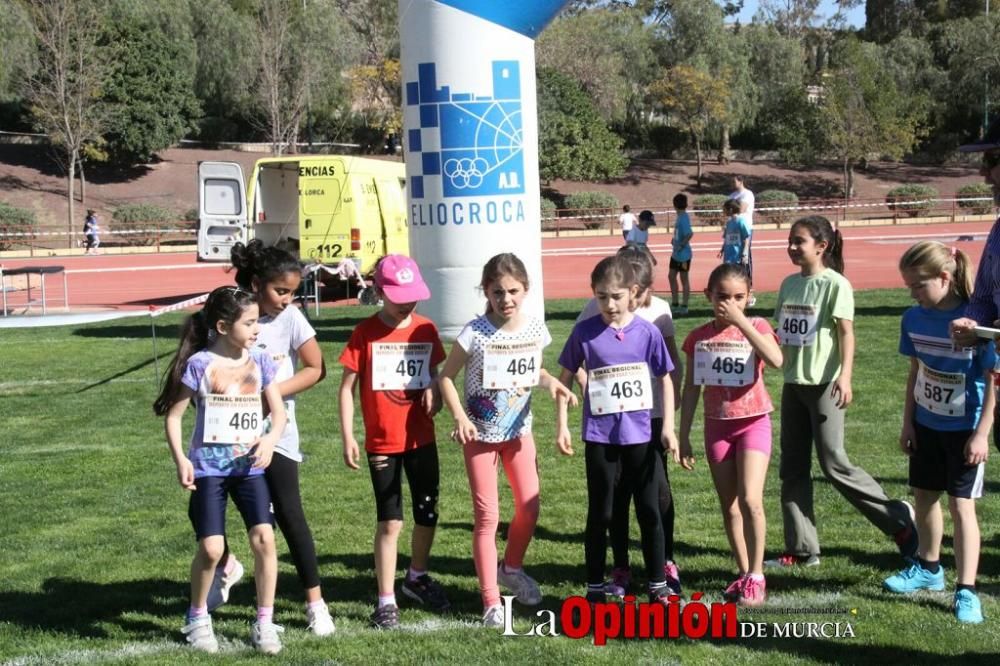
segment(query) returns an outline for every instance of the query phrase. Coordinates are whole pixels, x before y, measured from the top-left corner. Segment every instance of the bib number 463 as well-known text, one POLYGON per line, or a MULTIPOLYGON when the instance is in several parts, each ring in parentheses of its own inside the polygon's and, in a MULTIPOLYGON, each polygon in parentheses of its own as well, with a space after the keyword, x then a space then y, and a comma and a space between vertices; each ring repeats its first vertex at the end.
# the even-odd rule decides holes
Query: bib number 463
POLYGON ((641 380, 624 380, 626 381, 615 382, 612 386, 609 393, 612 397, 620 399, 626 399, 643 396, 643 389, 641 380))

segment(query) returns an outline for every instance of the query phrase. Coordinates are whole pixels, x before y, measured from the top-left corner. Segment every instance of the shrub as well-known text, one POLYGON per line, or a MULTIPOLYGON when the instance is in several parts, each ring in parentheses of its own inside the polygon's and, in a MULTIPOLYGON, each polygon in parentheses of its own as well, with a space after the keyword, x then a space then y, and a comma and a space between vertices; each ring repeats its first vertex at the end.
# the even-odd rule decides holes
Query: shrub
POLYGON ((696 219, 703 224, 724 224, 725 218, 722 212, 722 205, 729 198, 725 195, 713 194, 707 194, 694 197, 693 213, 696 219))
POLYGON ((181 219, 186 222, 198 222, 199 218, 199 210, 196 208, 189 208, 183 215, 181 219))
POLYGON ((551 223, 551 220, 556 217, 557 210, 557 206, 555 202, 545 197, 541 197, 541 216, 543 223, 551 223))
MULTIPOLYGON (((793 192, 781 190, 764 190, 755 195, 755 209, 774 207, 793 207, 798 205, 798 196, 793 192)), ((755 214, 763 219, 774 223, 779 226, 789 223, 796 214, 794 210, 778 210, 776 211, 765 211, 755 214)))
POLYGON ((971 214, 983 215, 992 213, 994 205, 993 199, 992 188, 989 184, 980 182, 961 187, 957 192, 958 198, 967 197, 974 197, 976 198, 987 197, 989 201, 958 201, 958 207, 965 209, 970 209, 971 214))
POLYGON ((36 218, 32 211, 19 208, 0 202, 0 251, 10 250, 13 246, 35 237, 36 218), (5 236, 9 234, 30 234, 27 236, 5 236))
MULTIPOLYGON (((158 205, 145 203, 131 203, 122 205, 115 209, 112 217, 116 231, 129 232, 139 232, 144 230, 161 228, 164 224, 176 221, 177 215, 173 212, 158 205)), ((124 233, 120 239, 127 245, 149 245, 153 243, 153 236, 141 233, 124 233)))
MULTIPOLYGON (((600 215, 605 212, 613 214, 619 207, 619 199, 610 193, 598 191, 584 191, 570 194, 565 197, 565 208, 575 211, 585 211, 578 214, 589 215, 600 215)), ((605 225, 606 220, 602 218, 583 219, 584 227, 590 229, 600 228, 605 225)))
POLYGON ((938 196, 937 190, 931 186, 914 184, 895 187, 886 194, 886 202, 889 209, 893 211, 915 217, 925 214, 931 208, 932 204, 928 199, 932 199, 938 196))

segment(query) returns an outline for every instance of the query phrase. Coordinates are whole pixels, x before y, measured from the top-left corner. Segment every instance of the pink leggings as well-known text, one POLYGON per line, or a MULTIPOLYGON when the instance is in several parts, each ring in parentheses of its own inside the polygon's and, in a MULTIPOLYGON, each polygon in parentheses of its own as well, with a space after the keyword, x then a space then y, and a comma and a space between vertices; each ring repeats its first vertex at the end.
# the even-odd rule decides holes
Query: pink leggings
POLYGON ((463 447, 474 510, 473 555, 483 603, 486 608, 500 603, 500 594, 497 579, 497 556, 496 537, 499 521, 499 505, 497 475, 498 463, 501 459, 514 497, 514 515, 508 530, 507 545, 503 562, 510 568, 518 568, 522 566, 525 553, 533 535, 539 512, 539 481, 536 464, 536 451, 532 435, 528 434, 500 443, 474 442, 463 447))

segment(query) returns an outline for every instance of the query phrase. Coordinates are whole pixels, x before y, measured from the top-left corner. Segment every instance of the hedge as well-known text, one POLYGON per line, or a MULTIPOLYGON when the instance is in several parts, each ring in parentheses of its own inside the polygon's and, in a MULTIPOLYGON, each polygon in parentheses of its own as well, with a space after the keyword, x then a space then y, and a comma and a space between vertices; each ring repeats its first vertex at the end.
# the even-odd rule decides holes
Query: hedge
POLYGON ((927 200, 937 198, 938 192, 935 188, 927 185, 911 184, 897 187, 889 190, 886 196, 886 202, 889 209, 895 212, 905 214, 911 217, 916 217, 926 213, 933 204, 927 200))
POLYGON ((541 215, 544 224, 545 222, 551 223, 552 219, 556 217, 557 210, 557 206, 555 202, 542 196, 540 201, 541 215))
MULTIPOLYGON (((594 209, 603 209, 614 213, 619 207, 619 201, 613 194, 597 191, 584 191, 570 194, 565 197, 565 207, 570 210, 587 211, 594 211, 594 209)), ((585 228, 594 229, 604 226, 606 220, 600 219, 586 219, 582 221, 585 228)))
POLYGON ((722 205, 729 197, 725 195, 715 194, 700 195, 695 197, 693 209, 695 218, 704 224, 724 224, 725 218, 722 212, 722 205))
POLYGON ((983 215, 992 213, 994 207, 993 192, 991 185, 981 182, 967 185, 960 188, 957 192, 958 197, 987 197, 990 201, 958 201, 958 207, 965 209, 970 209, 970 212, 974 214, 983 215))
POLYGON ((37 224, 34 212, 29 210, 19 208, 0 202, 0 251, 9 250, 18 243, 34 237, 33 233, 37 224), (32 234, 28 236, 4 237, 3 233, 32 234))
MULTIPOLYGON (((112 217, 114 224, 115 230, 127 232, 161 228, 163 224, 176 222, 178 214, 155 204, 143 203, 130 203, 121 205, 114 210, 112 217)), ((121 240, 128 245, 150 245, 153 241, 153 237, 140 233, 127 233, 122 235, 121 240)))
MULTIPOLYGON (((765 190, 755 194, 755 210, 762 208, 775 207, 793 207, 798 205, 798 196, 793 192, 781 190, 765 190)), ((777 211, 769 211, 755 212, 756 217, 780 226, 790 223, 797 216, 797 211, 791 210, 779 210, 777 211)))

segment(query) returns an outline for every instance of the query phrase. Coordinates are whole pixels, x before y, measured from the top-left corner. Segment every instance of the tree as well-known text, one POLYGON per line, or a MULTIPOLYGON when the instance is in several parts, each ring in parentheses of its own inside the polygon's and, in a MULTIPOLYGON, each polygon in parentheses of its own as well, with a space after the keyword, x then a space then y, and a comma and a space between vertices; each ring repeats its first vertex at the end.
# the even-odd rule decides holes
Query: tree
POLYGON ((633 10, 596 9, 557 18, 540 36, 536 45, 536 62, 538 67, 551 68, 575 79, 591 97, 601 114, 607 122, 622 121, 637 104, 641 107, 644 89, 656 76, 656 60, 652 30, 642 22, 641 14, 633 10))
POLYGON ((725 98, 728 82, 698 68, 682 64, 667 70, 662 77, 651 85, 650 94, 657 100, 664 110, 675 117, 688 132, 695 147, 697 162, 697 184, 700 188, 703 175, 702 146, 705 131, 714 119, 722 117, 727 112, 725 98))
POLYGON ((546 182, 559 178, 578 180, 598 180, 619 177, 628 163, 621 151, 622 140, 610 130, 597 111, 591 100, 576 81, 556 71, 542 68, 537 73, 539 132, 539 166, 541 179, 546 182))
POLYGON ((98 141, 107 124, 108 112, 101 100, 102 90, 111 61, 110 52, 99 45, 103 21, 103 4, 98 0, 29 0, 28 6, 38 47, 38 68, 28 83, 32 115, 39 130, 47 133, 52 144, 60 150, 60 160, 67 173, 68 216, 67 220, 68 242, 72 245, 75 214, 74 182, 82 151, 88 145, 98 141))
POLYGON ((3 46, 4 55, 0 60, 0 103, 17 97, 26 80, 37 67, 36 50, 31 20, 23 5, 13 0, 0 0, 0 42, 3 46))
POLYGON ((254 92, 248 83, 256 77, 257 59, 254 38, 254 12, 239 11, 227 0, 190 0, 189 5, 192 16, 192 30, 197 52, 197 65, 194 84, 194 91, 204 114, 201 120, 200 137, 212 140, 223 140, 239 138, 243 128, 247 127, 253 108, 254 92))
POLYGON ((196 72, 196 45, 192 34, 190 9, 186 3, 147 3, 134 0, 114 0, 107 29, 107 45, 117 45, 105 86, 103 98, 109 109, 110 116, 104 146, 112 160, 121 164, 149 162, 155 153, 174 144, 195 128, 195 120, 200 114, 200 108, 193 92, 196 72))
POLYGON ((330 40, 330 36, 347 32, 333 6, 325 2, 304 2, 300 0, 270 0, 261 4, 256 21, 256 43, 260 45, 257 79, 259 100, 265 120, 263 125, 274 154, 281 155, 286 146, 295 147, 303 119, 307 114, 314 95, 325 99, 329 91, 337 87, 350 49, 349 39, 330 40))
POLYGON ((926 113, 925 109, 915 108, 900 94, 896 83, 885 66, 878 45, 865 44, 851 37, 840 41, 832 55, 835 65, 824 82, 820 108, 825 136, 833 153, 837 155, 843 166, 845 198, 854 195, 854 165, 872 155, 899 159, 913 148, 920 138, 926 113))

